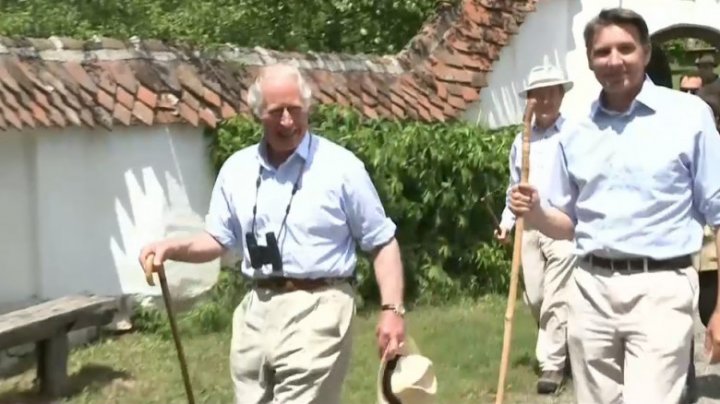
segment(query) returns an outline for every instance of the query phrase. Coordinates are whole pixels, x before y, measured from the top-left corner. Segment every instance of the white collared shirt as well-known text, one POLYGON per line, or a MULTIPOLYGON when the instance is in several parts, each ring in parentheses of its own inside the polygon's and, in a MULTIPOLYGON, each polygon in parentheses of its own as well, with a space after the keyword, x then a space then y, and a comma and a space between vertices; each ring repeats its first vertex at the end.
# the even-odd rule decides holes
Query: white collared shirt
POLYGON ((396 225, 387 217, 375 188, 362 162, 350 151, 318 135, 308 133, 292 155, 276 169, 265 158, 263 143, 250 146, 235 153, 224 163, 218 175, 212 194, 209 212, 206 221, 206 231, 226 248, 239 248, 243 253, 242 273, 253 278, 261 278, 271 274, 271 265, 266 265, 257 271, 250 265, 250 258, 244 237, 252 228, 258 173, 262 165, 262 179, 257 193, 256 234, 258 246, 266 246, 266 232, 275 232, 282 254, 283 274, 272 274, 296 278, 341 277, 353 276, 356 263, 356 248, 358 244, 365 252, 389 242, 395 235, 396 225), (298 175, 304 163, 304 170, 282 232, 280 228, 298 175))
MULTIPOLYGON (((541 130, 536 127, 532 128, 530 139, 530 158, 529 183, 537 188, 540 196, 548 195, 550 172, 554 164, 553 159, 557 156, 555 152, 560 134, 567 122, 564 117, 560 116, 547 130, 541 130)), ((506 205, 503 211, 500 226, 508 230, 513 229, 515 222, 515 215, 508 209, 510 189, 516 184, 520 182, 522 163, 522 132, 516 135, 509 154, 509 163, 510 179, 506 197, 506 205)))

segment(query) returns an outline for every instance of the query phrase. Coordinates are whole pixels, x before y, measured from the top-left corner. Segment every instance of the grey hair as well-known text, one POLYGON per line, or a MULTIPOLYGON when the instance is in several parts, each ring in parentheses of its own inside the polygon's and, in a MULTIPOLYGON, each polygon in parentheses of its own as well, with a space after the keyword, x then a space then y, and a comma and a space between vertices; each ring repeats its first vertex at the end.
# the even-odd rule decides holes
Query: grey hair
POLYGON ((261 115, 264 102, 262 90, 262 83, 265 78, 277 78, 278 75, 286 77, 291 76, 296 78, 303 107, 307 110, 310 107, 312 98, 312 91, 299 69, 295 66, 284 64, 280 64, 265 67, 248 90, 247 99, 248 104, 254 114, 259 117, 261 115))

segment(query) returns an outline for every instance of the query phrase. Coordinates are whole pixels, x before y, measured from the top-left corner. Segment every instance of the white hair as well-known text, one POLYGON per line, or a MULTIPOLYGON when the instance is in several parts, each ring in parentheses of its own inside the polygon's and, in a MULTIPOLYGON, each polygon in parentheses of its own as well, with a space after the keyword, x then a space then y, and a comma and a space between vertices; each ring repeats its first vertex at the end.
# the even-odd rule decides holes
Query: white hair
POLYGON ((253 113, 259 117, 261 114, 264 103, 262 88, 262 81, 267 78, 274 79, 281 77, 296 77, 302 104, 306 110, 310 107, 312 94, 312 90, 304 78, 299 69, 295 66, 284 64, 278 64, 269 66, 263 68, 261 72, 248 90, 247 99, 248 104, 253 113))

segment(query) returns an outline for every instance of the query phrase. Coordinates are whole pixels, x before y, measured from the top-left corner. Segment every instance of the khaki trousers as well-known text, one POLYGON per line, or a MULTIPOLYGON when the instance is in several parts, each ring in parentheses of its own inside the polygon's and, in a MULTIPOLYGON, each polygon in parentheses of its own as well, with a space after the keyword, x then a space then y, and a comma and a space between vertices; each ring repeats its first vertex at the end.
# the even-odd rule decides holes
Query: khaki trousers
POLYGON ((568 283, 576 264, 576 258, 573 252, 574 248, 573 242, 566 240, 554 240, 533 229, 528 229, 523 232, 522 257, 523 278, 525 287, 524 298, 538 324, 539 329, 536 345, 536 356, 542 371, 563 370, 567 356, 567 340, 566 329, 567 321, 566 292, 568 283))
POLYGON ((257 289, 249 292, 234 312, 230 359, 230 370, 234 388, 236 404, 340 404, 343 382, 348 370, 352 347, 352 323, 355 312, 354 290, 350 284, 343 283, 313 291, 297 291, 280 293, 264 289, 257 289))
POLYGON ((576 400, 582 404, 608 404, 612 403, 637 404, 678 404, 680 400, 690 361, 690 344, 693 328, 693 314, 697 307, 698 274, 692 267, 644 272, 615 271, 594 267, 581 260, 569 286, 568 340, 576 400))

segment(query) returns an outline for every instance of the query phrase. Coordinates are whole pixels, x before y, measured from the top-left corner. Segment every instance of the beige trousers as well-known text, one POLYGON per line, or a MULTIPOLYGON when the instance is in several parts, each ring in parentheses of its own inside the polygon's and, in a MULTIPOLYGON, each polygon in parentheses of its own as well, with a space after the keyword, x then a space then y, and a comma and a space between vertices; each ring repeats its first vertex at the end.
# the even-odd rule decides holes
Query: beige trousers
POLYGON ((568 342, 577 403, 600 404, 622 403, 627 404, 678 404, 686 381, 690 357, 690 345, 693 327, 693 314, 697 308, 698 274, 692 267, 669 270, 642 272, 614 272, 607 269, 593 267, 589 264, 581 261, 569 285, 568 342))
POLYGON ((348 369, 352 346, 352 322, 355 312, 354 290, 347 282, 310 292, 302 291, 279 293, 263 289, 251 290, 234 312, 230 359, 230 368, 235 394, 235 404, 340 404, 342 385, 348 369))
POLYGON ((567 355, 567 339, 566 332, 567 318, 566 295, 567 285, 576 264, 576 258, 573 252, 574 246, 573 242, 566 240, 554 240, 533 229, 528 229, 523 232, 522 257, 523 278, 525 287, 524 298, 538 324, 539 329, 536 345, 536 356, 542 371, 560 370, 564 368, 567 355))

